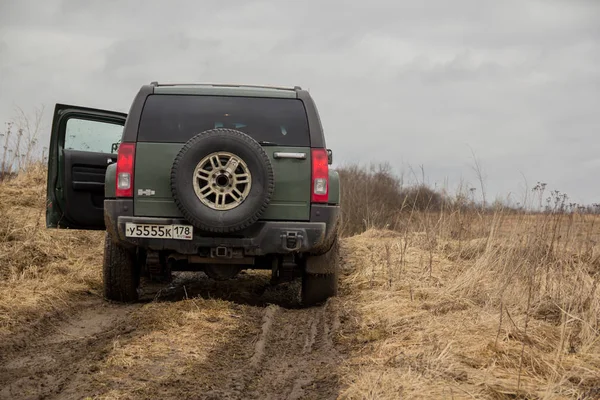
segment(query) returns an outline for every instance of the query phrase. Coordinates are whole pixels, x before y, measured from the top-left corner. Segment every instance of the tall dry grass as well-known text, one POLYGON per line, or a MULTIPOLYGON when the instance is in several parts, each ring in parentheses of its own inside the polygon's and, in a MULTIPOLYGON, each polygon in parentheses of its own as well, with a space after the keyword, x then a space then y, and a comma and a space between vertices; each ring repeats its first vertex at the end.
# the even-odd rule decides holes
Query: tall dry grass
POLYGON ((358 334, 347 333, 346 341, 359 350, 359 355, 351 360, 361 368, 348 368, 344 398, 470 398, 591 399, 600 398, 600 258, 597 244, 600 237, 600 218, 594 215, 564 212, 560 198, 546 213, 533 215, 500 210, 484 213, 450 206, 437 210, 413 210, 403 213, 406 222, 392 230, 372 229, 345 240, 345 289, 347 307, 356 308, 360 316, 355 329, 358 334))
POLYGON ((13 178, 0 183, 0 286, 0 341, 19 331, 41 319, 55 318, 73 308, 78 307, 78 301, 91 293, 101 295, 101 278, 102 236, 99 232, 47 230, 45 226, 46 168, 43 163, 30 163, 27 169, 13 178))

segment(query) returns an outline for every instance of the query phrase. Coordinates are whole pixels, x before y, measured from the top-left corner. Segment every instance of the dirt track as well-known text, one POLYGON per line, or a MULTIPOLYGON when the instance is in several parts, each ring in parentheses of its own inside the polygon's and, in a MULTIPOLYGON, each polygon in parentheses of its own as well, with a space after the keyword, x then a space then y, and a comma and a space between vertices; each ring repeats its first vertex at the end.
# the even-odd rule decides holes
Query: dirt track
MULTIPOLYGON (((499 284, 494 275, 474 280, 482 267, 487 272, 485 241, 477 240, 466 243, 447 242, 434 253, 428 251, 427 242, 417 235, 407 247, 401 236, 395 232, 371 231, 343 241, 339 296, 324 306, 301 310, 297 303, 298 284, 270 288, 268 273, 248 273, 228 282, 215 282, 200 274, 181 274, 170 288, 147 288, 142 302, 134 305, 117 305, 102 300, 97 278, 84 280, 87 275, 68 274, 70 292, 62 297, 54 294, 63 289, 56 282, 43 298, 52 305, 44 317, 37 302, 35 319, 18 319, 17 306, 40 291, 39 286, 47 281, 30 279, 23 291, 5 291, 4 298, 19 325, 0 339, 0 399, 349 399, 445 398, 462 399, 600 399, 600 346, 596 335, 582 336, 585 326, 561 339, 568 326, 556 322, 538 306, 529 317, 519 309, 519 303, 511 303, 503 319, 494 303, 488 304, 486 298, 499 284), (527 323, 526 342, 521 329, 527 323)), ((99 251, 89 262, 71 265, 96 271, 99 251)), ((60 277, 61 260, 45 278, 60 277)))
POLYGON ((24 337, 1 352, 8 355, 0 365, 0 399, 103 398, 127 398, 276 399, 337 398, 339 389, 337 367, 343 356, 333 343, 333 336, 341 324, 335 301, 321 307, 302 309, 295 308, 294 286, 265 290, 267 277, 259 274, 243 275, 237 282, 219 284, 204 278, 183 277, 165 291, 147 293, 146 298, 158 297, 157 301, 133 305, 110 304, 93 295, 81 302, 77 312, 66 320, 49 324, 33 338, 24 337), (190 301, 187 297, 202 296, 190 301))

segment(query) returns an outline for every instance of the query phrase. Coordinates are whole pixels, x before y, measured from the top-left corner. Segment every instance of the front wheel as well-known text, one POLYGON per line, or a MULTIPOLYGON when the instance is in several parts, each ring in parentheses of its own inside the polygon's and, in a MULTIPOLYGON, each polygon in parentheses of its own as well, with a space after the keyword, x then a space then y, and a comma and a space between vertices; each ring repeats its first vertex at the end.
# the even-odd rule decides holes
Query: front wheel
POLYGON ((139 278, 140 272, 136 261, 135 252, 130 251, 114 242, 109 234, 105 233, 105 243, 103 269, 104 291, 104 297, 107 299, 122 302, 133 302, 138 300, 138 294, 139 278))

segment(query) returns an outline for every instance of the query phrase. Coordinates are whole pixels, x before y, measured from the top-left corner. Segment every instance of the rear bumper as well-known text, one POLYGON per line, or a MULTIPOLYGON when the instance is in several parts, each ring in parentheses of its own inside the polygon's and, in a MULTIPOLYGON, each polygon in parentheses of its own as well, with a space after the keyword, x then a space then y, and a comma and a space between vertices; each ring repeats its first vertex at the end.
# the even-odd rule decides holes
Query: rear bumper
POLYGON ((321 254, 329 250, 334 239, 339 218, 339 206, 325 205, 312 205, 311 220, 306 222, 280 222, 270 221, 258 222, 249 228, 231 235, 217 236, 194 229, 193 240, 187 240, 146 238, 134 238, 125 236, 125 226, 127 222, 151 224, 179 224, 190 225, 184 219, 168 218, 140 217, 133 216, 133 201, 125 199, 106 199, 104 203, 104 217, 107 230, 114 240, 126 245, 137 246, 157 251, 164 250, 170 250, 183 254, 197 254, 202 251, 222 246, 234 249, 243 249, 244 254, 248 256, 260 256, 270 254, 284 254, 294 252, 302 253, 321 254))

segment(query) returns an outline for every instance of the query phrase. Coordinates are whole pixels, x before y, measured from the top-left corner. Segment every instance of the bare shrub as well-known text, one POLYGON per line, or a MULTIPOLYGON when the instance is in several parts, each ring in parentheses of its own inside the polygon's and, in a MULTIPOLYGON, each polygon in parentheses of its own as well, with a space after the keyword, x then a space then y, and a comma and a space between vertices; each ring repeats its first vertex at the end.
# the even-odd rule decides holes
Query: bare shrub
POLYGON ((45 147, 40 151, 39 141, 42 127, 42 122, 44 111, 44 107, 36 108, 32 115, 28 115, 23 109, 17 107, 15 117, 9 122, 5 126, 4 132, 0 132, 0 182, 13 177, 19 172, 25 171, 28 167, 37 161, 45 159, 45 147))
POLYGON ((374 228, 398 230, 405 230, 407 216, 416 211, 440 211, 448 200, 443 194, 434 190, 423 184, 412 186, 403 186, 403 178, 395 174, 388 162, 378 165, 362 166, 355 164, 341 167, 336 170, 340 173, 342 212, 343 218, 342 231, 343 235, 352 235, 364 232, 369 229, 374 228))
POLYGON ((342 232, 346 235, 351 235, 363 232, 371 227, 386 228, 391 228, 402 206, 402 199, 400 195, 403 182, 393 174, 389 165, 382 164, 376 167, 372 166, 370 168, 352 165, 338 169, 341 183, 342 219, 343 219, 342 232))
POLYGON ((402 198, 403 210, 409 209, 421 211, 440 211, 443 207, 446 201, 441 193, 437 192, 423 184, 406 188, 400 192, 400 197, 402 198))

